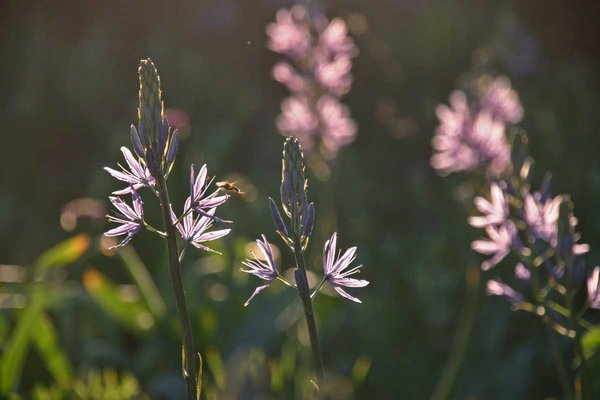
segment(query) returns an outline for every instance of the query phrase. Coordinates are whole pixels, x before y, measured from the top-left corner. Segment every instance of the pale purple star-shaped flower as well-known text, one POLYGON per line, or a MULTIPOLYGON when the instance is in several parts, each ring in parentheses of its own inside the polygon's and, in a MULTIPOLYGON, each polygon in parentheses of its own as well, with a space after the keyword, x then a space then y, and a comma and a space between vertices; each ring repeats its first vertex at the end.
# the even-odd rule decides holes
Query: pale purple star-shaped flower
POLYGON ((352 247, 346 250, 343 255, 339 256, 339 251, 337 260, 335 255, 336 249, 337 233, 334 232, 330 239, 325 242, 323 253, 323 268, 325 277, 337 292, 342 296, 355 302, 362 303, 359 299, 352 296, 340 287, 363 287, 368 285, 369 281, 350 278, 348 277, 359 272, 363 265, 360 265, 345 271, 354 260, 357 247, 352 247))
POLYGON ((510 301, 514 303, 518 303, 524 300, 523 296, 517 292, 498 278, 499 279, 492 279, 488 280, 486 287, 486 294, 499 296, 506 297, 510 301))
POLYGON ((273 250, 270 244, 264 235, 261 234, 262 240, 258 239, 255 241, 263 256, 261 260, 255 256, 255 260, 246 260, 241 263, 249 269, 243 269, 240 271, 247 273, 252 274, 261 279, 267 281, 267 283, 256 288, 252 295, 248 299, 243 306, 247 306, 255 296, 270 285, 272 281, 278 277, 278 273, 273 254, 273 250))
MULTIPOLYGON (((189 212, 183 217, 179 223, 174 222, 178 220, 171 208, 171 218, 184 241, 199 249, 220 254, 220 253, 202 244, 204 243, 215 240, 223 237, 230 233, 231 229, 227 229, 212 231, 207 231, 212 227, 212 223, 215 218, 213 217, 216 210, 217 209, 214 208, 207 210, 206 215, 200 215, 194 216, 194 212, 189 212)), ((188 210, 190 206, 190 199, 188 198, 185 204, 184 209, 188 210)))
POLYGON ((110 247, 110 249, 116 248, 124 246, 131 241, 132 237, 141 229, 143 217, 143 203, 138 193, 133 189, 131 189, 133 207, 131 207, 121 198, 113 196, 108 198, 117 210, 116 216, 108 215, 108 221, 117 223, 121 225, 104 233, 104 236, 111 237, 126 235, 126 236, 118 245, 110 247))
POLYGON ((503 223, 507 220, 509 212, 508 202, 503 191, 498 184, 495 182, 491 184, 490 193, 491 201, 479 196, 475 198, 475 204, 478 210, 485 215, 479 216, 474 216, 469 218, 469 224, 475 227, 482 228, 489 225, 498 225, 503 223))
MULTIPOLYGON (((221 205, 227 201, 230 195, 219 195, 219 189, 210 194, 207 194, 211 181, 207 182, 207 167, 205 163, 201 168, 197 176, 195 176, 194 166, 191 164, 190 179, 190 195, 185 204, 184 213, 189 213, 190 207, 204 216, 208 215, 206 210, 213 209, 221 205)), ((217 217, 213 217, 213 219, 218 219, 217 217)))
POLYGON ((517 124, 523 117, 523 108, 519 100, 519 96, 515 91, 511 89, 511 83, 509 79, 503 76, 496 78, 486 89, 480 100, 481 107, 489 112, 494 119, 501 121, 506 124, 511 125, 517 124))
POLYGON ((471 244, 471 248, 479 253, 493 256, 488 260, 484 261, 481 265, 482 270, 486 271, 495 266, 507 256, 513 247, 518 248, 516 249, 523 247, 517 234, 517 229, 512 221, 508 221, 500 226, 489 225, 484 228, 490 240, 476 240, 471 244))
POLYGON ((600 280, 600 266, 596 266, 587 280, 587 284, 588 298, 590 303, 590 307, 597 309, 600 309, 600 286, 599 288, 600 280))
POLYGON ((114 169, 107 167, 104 168, 107 172, 115 178, 129 184, 127 188, 112 192, 116 195, 121 195, 130 193, 134 190, 138 190, 143 187, 150 187, 155 185, 155 179, 151 174, 148 168, 139 161, 136 158, 127 147, 121 147, 121 150, 128 165, 130 170, 128 170, 119 164, 122 171, 118 171, 114 169))

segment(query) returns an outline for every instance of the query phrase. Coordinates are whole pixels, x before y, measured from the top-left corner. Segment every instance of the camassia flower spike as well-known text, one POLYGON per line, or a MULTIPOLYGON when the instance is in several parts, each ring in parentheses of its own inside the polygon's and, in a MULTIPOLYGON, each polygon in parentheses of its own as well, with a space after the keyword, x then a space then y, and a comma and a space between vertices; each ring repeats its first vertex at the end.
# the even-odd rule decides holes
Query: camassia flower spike
POLYGON ((273 198, 268 198, 269 209, 277 232, 294 256, 295 266, 293 273, 295 284, 290 283, 279 273, 274 260, 273 249, 263 234, 256 242, 262 254, 261 259, 255 256, 255 260, 246 260, 242 263, 246 268, 240 271, 251 274, 267 282, 256 288, 244 305, 247 306, 256 295, 265 289, 276 279, 296 290, 302 303, 315 366, 316 385, 319 389, 324 382, 324 367, 313 303, 313 299, 327 280, 340 295, 358 303, 361 301, 347 293, 342 287, 364 287, 370 282, 350 277, 359 272, 361 266, 349 268, 355 257, 356 247, 349 248, 343 255, 336 257, 336 232, 325 244, 323 263, 324 276, 318 286, 311 291, 307 275, 309 271, 304 254, 313 230, 316 212, 314 204, 308 200, 308 181, 305 175, 304 157, 298 138, 290 137, 284 142, 282 162, 282 176, 280 188, 281 212, 273 198))
POLYGON ((167 181, 175 162, 179 146, 179 131, 171 129, 165 115, 162 97, 161 82, 156 67, 150 59, 141 60, 138 70, 139 88, 138 124, 130 126, 129 137, 133 151, 125 147, 121 148, 129 170, 119 164, 120 170, 105 168, 108 173, 115 178, 128 184, 128 188, 112 193, 118 195, 131 194, 134 206, 130 206, 117 196, 108 198, 117 210, 116 215, 107 217, 111 221, 121 225, 105 232, 105 236, 126 236, 123 240, 113 248, 123 246, 130 242, 133 236, 143 227, 166 240, 169 267, 181 330, 183 361, 183 376, 186 382, 188 400, 196 400, 200 398, 198 376, 191 323, 189 315, 181 269, 181 263, 188 245, 207 251, 216 252, 204 244, 226 236, 232 229, 211 230, 213 223, 224 221, 215 216, 216 208, 224 203, 229 196, 220 194, 218 189, 211 194, 207 194, 211 182, 206 182, 207 168, 204 164, 196 178, 193 167, 191 167, 191 192, 185 203, 183 215, 178 217, 173 213, 167 181), (144 219, 143 203, 137 190, 149 189, 158 200, 160 206, 164 228, 164 232, 155 228, 144 219), (182 251, 178 249, 178 235, 185 243, 182 251))

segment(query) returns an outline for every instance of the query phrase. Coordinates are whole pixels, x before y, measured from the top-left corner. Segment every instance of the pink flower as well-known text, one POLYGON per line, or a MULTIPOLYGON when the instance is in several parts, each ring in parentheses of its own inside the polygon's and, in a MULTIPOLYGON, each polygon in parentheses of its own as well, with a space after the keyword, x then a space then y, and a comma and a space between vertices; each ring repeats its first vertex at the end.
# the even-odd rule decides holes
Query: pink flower
POLYGON ((496 183, 492 183, 490 188, 491 202, 482 197, 475 197, 475 205, 480 212, 484 214, 483 216, 474 216, 469 218, 469 224, 475 227, 482 228, 489 225, 496 225, 504 223, 507 219, 509 212, 508 202, 500 186, 496 183))
POLYGON ((315 78, 321 85, 333 94, 337 96, 341 96, 347 93, 350 89, 352 82, 352 77, 350 73, 352 65, 350 58, 346 55, 338 55, 333 61, 325 62, 317 62, 315 69, 315 78))
POLYGON ((291 96, 283 101, 281 105, 282 112, 277 121, 277 125, 280 131, 297 136, 299 139, 305 137, 314 133, 318 126, 318 121, 317 117, 310 108, 308 101, 305 97, 291 96))
POLYGON ((336 98, 329 96, 324 96, 317 102, 317 107, 322 126, 322 139, 325 150, 331 155, 335 155, 339 148, 352 142, 355 138, 357 130, 357 126, 354 120, 350 118, 350 113, 348 107, 339 102, 336 98))
POLYGON ((480 100, 481 107, 489 112, 493 118, 509 125, 514 125, 521 121, 523 117, 523 108, 519 100, 518 94, 511 88, 510 80, 504 76, 500 76, 495 79, 486 89, 480 100))
POLYGON ((348 29, 346 24, 341 18, 334 18, 325 28, 320 34, 319 39, 319 51, 321 51, 331 55, 341 54, 342 53, 352 57, 356 56, 357 50, 352 39, 348 35, 348 29))
POLYGON ((266 29, 267 34, 269 37, 268 47, 273 51, 284 54, 294 58, 300 58, 307 55, 311 46, 311 37, 308 25, 308 15, 306 10, 303 6, 297 5, 289 9, 279 9, 276 15, 276 22, 269 24, 266 29))
POLYGON ((479 253, 493 256, 488 260, 484 261, 481 265, 482 270, 486 271, 497 265, 501 261, 508 255, 513 247, 519 248, 522 247, 521 243, 518 237, 515 225, 510 220, 506 223, 500 226, 488 225, 485 229, 490 240, 477 240, 472 243, 471 248, 479 253))
POLYGON ((302 78, 290 64, 286 62, 279 62, 275 64, 272 70, 272 77, 277 81, 287 86, 290 91, 294 93, 303 91, 306 89, 307 85, 306 79, 302 78))
POLYGON ((455 172, 471 170, 483 163, 488 163, 491 172, 498 174, 502 172, 510 162, 510 150, 506 138, 504 124, 493 119, 490 114, 484 111, 476 114, 474 119, 471 115, 465 94, 460 91, 454 91, 450 97, 450 107, 443 105, 438 106, 436 113, 440 122, 431 144, 437 152, 432 156, 431 164, 440 174, 445 175, 455 172))
POLYGON ((600 277, 600 266, 596 266, 592 272, 592 274, 588 277, 587 282, 588 298, 590 303, 590 307, 597 309, 600 309, 600 289, 599 285, 600 277))

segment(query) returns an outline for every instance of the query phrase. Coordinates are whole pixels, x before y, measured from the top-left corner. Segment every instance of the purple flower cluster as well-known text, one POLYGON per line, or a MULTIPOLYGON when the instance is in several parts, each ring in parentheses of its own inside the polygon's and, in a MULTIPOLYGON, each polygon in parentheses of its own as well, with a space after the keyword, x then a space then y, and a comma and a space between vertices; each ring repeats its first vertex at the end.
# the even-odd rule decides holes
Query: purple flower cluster
MULTIPOLYGON (((213 231, 209 231, 214 221, 223 221, 214 215, 217 207, 225 203, 229 196, 222 194, 218 189, 211 193, 207 193, 211 182, 207 182, 207 169, 205 164, 196 178, 192 164, 190 178, 190 196, 186 199, 182 215, 177 217, 171 207, 171 214, 173 223, 179 232, 183 240, 197 248, 209 251, 214 251, 201 244, 223 237, 232 230, 228 229, 213 231)), ((151 176, 142 159, 135 157, 127 148, 121 147, 122 151, 130 168, 130 171, 120 165, 122 172, 106 167, 105 169, 114 177, 129 184, 128 188, 113 192, 113 194, 131 194, 133 199, 133 209, 126 204, 120 197, 111 197, 110 200, 118 211, 116 216, 109 216, 109 221, 121 224, 121 226, 110 230, 105 233, 106 236, 127 236, 115 248, 126 245, 145 223, 143 213, 142 202, 137 189, 146 188, 154 189, 155 177, 151 176)))
POLYGON ((172 223, 185 242, 201 249, 211 250, 202 244, 223 237, 229 233, 230 229, 210 231, 213 222, 222 220, 214 215, 217 207, 225 203, 229 196, 221 193, 219 189, 209 194, 209 187, 212 181, 207 181, 207 168, 204 164, 197 176, 192 165, 190 175, 190 194, 185 203, 183 213, 179 218, 174 213, 169 199, 166 181, 174 164, 178 148, 179 134, 177 129, 171 129, 164 111, 158 73, 151 59, 141 61, 138 71, 140 83, 138 115, 139 119, 137 127, 132 124, 130 128, 130 136, 133 152, 126 147, 120 147, 128 167, 119 164, 119 170, 107 167, 104 168, 111 176, 127 184, 126 188, 113 192, 114 197, 110 197, 111 202, 117 210, 116 215, 107 217, 110 221, 121 225, 106 232, 105 235, 113 237, 126 236, 123 240, 113 248, 121 247, 129 243, 134 235, 143 227, 164 237, 169 236, 153 227, 144 220, 143 203, 138 191, 148 189, 157 197, 162 207, 165 224, 172 223), (129 194, 133 197, 133 207, 129 206, 120 196, 129 194))
MULTIPOLYGON (((341 255, 335 256, 336 249, 337 233, 334 232, 330 239, 325 242, 323 253, 323 266, 324 280, 328 281, 337 293, 344 297, 358 303, 362 303, 359 299, 348 294, 342 287, 363 287, 368 285, 369 281, 352 278, 350 276, 360 272, 362 265, 356 266, 348 270, 351 263, 355 260, 357 247, 355 246, 348 249, 341 255)), ((240 271, 251 274, 267 282, 267 283, 256 288, 253 293, 244 305, 247 306, 254 297, 260 292, 270 286, 271 282, 279 277, 283 280, 278 271, 273 254, 272 246, 267 240, 265 235, 261 235, 262 241, 257 238, 256 243, 262 254, 260 258, 255 256, 254 260, 245 260, 242 264, 248 268, 240 271)))
POLYGON ((347 32, 347 26, 343 20, 336 18, 330 21, 322 14, 311 14, 304 6, 296 5, 289 9, 280 9, 276 15, 276 21, 267 26, 268 46, 271 50, 286 56, 288 60, 279 62, 273 67, 272 75, 275 80, 285 85, 292 94, 281 102, 281 114, 277 121, 277 126, 283 136, 292 135, 299 139, 304 149, 308 151, 319 151, 327 158, 334 158, 340 148, 354 141, 357 130, 356 122, 351 118, 349 108, 340 102, 340 97, 349 92, 352 82, 351 68, 353 59, 357 54, 357 49, 347 32))
POLYGON ((515 91, 511 89, 510 81, 505 77, 499 77, 489 82, 483 81, 480 92, 474 101, 469 104, 466 93, 459 91, 454 91, 450 96, 450 106, 440 105, 435 110, 440 123, 436 130, 432 143, 433 147, 436 152, 431 159, 431 165, 442 175, 463 171, 471 171, 483 164, 495 175, 502 173, 510 163, 510 149, 506 135, 506 128, 517 123, 522 119, 523 111, 518 96, 515 91))
MULTIPOLYGON (((581 256, 589 251, 589 245, 578 242, 581 236, 576 230, 577 220, 572 213, 572 205, 567 196, 551 196, 549 178, 538 192, 530 192, 528 181, 515 186, 519 180, 514 178, 510 180, 494 182, 490 184, 490 199, 475 197, 475 205, 481 215, 469 217, 469 224, 485 230, 487 238, 474 241, 471 247, 479 253, 492 256, 481 264, 482 270, 489 270, 498 264, 512 252, 521 260, 527 260, 528 267, 522 262, 517 263, 514 272, 514 276, 523 288, 532 291, 533 268, 540 268, 545 273, 538 277, 546 280, 549 288, 556 287, 559 294, 566 291, 560 287, 578 286, 583 279, 584 264, 581 256)), ((487 294, 504 297, 514 304, 520 305, 527 301, 526 297, 498 278, 493 278, 487 282, 487 294)), ((588 304, 592 308, 600 309, 600 292, 599 283, 600 267, 596 267, 587 279, 588 304)))

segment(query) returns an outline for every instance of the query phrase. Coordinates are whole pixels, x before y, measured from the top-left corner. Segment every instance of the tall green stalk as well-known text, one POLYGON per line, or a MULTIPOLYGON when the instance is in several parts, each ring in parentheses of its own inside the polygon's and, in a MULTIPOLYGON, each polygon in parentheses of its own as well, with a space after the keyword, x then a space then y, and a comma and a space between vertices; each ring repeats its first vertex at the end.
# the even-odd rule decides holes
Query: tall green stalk
POLYGON ((294 253, 297 269, 295 275, 299 295, 302 301, 309 334, 317 378, 317 384, 320 390, 324 384, 324 369, 322 355, 319 338, 307 277, 304 256, 300 242, 297 237, 294 240, 294 253))
POLYGON ((197 400, 197 370, 195 360, 196 354, 194 348, 191 325, 183 283, 179 259, 179 253, 177 245, 175 229, 172 222, 170 214, 170 201, 166 183, 163 177, 158 178, 157 185, 166 235, 170 273, 176 300, 176 304, 181 327, 181 331, 183 355, 183 373, 187 388, 187 396, 188 400, 197 400))
POLYGON ((183 373, 187 388, 187 400, 198 400, 197 372, 191 326, 181 273, 175 228, 171 215, 171 205, 166 180, 174 161, 177 148, 177 137, 176 132, 171 131, 165 116, 160 80, 157 70, 151 60, 147 59, 140 62, 140 66, 138 71, 140 83, 138 117, 139 117, 138 132, 133 126, 131 134, 134 149, 139 156, 144 158, 149 170, 156 181, 156 188, 155 193, 159 199, 165 228, 165 236, 167 243, 169 267, 176 300, 176 304, 181 327, 183 367, 183 373))

